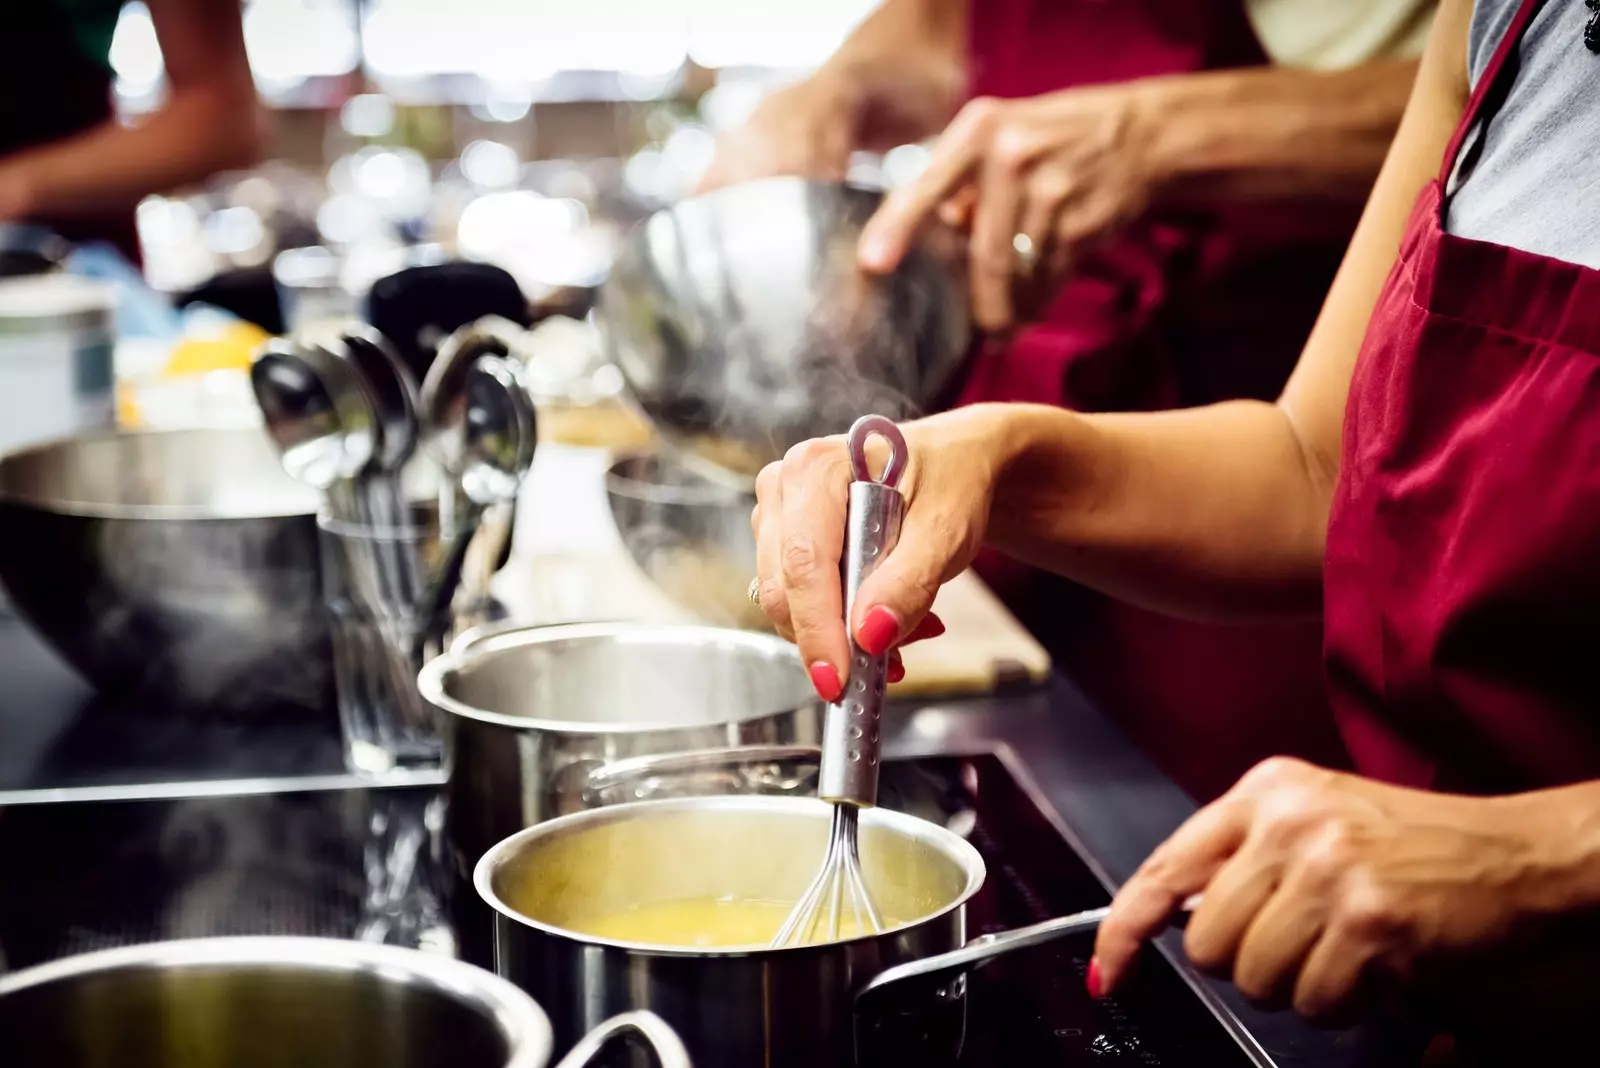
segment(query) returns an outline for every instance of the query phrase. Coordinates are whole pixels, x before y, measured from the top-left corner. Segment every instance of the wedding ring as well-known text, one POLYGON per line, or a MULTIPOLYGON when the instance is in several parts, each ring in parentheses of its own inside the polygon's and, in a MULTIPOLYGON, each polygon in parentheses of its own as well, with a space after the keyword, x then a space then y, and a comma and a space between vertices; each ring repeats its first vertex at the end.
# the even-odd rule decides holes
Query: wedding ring
POLYGON ((1018 232, 1013 236, 1012 245, 1022 274, 1031 276, 1040 255, 1033 239, 1024 233, 1018 232))
POLYGON ((752 579, 749 584, 747 591, 747 596, 750 603, 757 608, 761 607, 760 579, 758 577, 752 579))

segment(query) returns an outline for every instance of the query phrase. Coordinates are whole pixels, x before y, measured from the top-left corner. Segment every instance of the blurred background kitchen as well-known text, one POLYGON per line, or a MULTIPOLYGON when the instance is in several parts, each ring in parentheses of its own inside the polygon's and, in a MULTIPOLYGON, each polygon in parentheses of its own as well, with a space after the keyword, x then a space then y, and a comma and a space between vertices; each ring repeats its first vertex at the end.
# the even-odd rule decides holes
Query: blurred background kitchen
MULTIPOLYGON (((258 160, 138 203, 136 224, 143 279, 176 308, 208 305, 242 321, 219 331, 217 317, 185 326, 130 296, 116 351, 118 416, 128 426, 253 419, 256 415, 242 376, 254 338, 357 312, 374 281, 409 265, 460 258, 503 266, 537 308, 583 314, 585 292, 605 276, 621 234, 650 211, 690 190, 711 158, 714 133, 741 121, 765 91, 821 63, 872 5, 866 0, 831 0, 768 13, 716 2, 642 3, 614 0, 574 7, 476 0, 446 4, 415 0, 251 0, 242 6, 243 44, 267 119, 242 151, 258 160)), ((119 121, 138 124, 158 112, 173 91, 151 9, 137 1, 123 6, 108 45, 112 98, 119 121)), ((916 166, 917 148, 861 163, 867 178, 916 166)), ((255 119, 236 109, 223 126, 247 132, 255 119)), ((91 20, 90 5, 62 4, 73 19, 91 20)), ((11 246, 26 244, 29 234, 5 229, 11 246)), ((617 384, 604 374, 591 388, 609 393, 617 384)), ((7 107, 54 107, 36 97, 7 107)))

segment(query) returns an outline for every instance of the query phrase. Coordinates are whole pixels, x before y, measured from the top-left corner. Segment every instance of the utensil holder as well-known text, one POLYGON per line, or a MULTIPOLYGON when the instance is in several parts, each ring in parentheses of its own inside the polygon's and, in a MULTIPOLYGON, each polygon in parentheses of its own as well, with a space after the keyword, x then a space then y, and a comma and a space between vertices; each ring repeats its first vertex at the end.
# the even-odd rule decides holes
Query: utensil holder
POLYGON ((455 527, 442 528, 437 513, 414 508, 409 526, 384 528, 357 525, 325 514, 319 517, 324 602, 330 618, 338 709, 343 732, 347 767, 358 774, 381 774, 397 768, 434 769, 442 765, 443 749, 440 715, 418 692, 415 677, 425 662, 443 651, 459 633, 482 622, 487 608, 484 592, 461 590, 464 560, 480 525, 477 511, 458 516, 455 527))

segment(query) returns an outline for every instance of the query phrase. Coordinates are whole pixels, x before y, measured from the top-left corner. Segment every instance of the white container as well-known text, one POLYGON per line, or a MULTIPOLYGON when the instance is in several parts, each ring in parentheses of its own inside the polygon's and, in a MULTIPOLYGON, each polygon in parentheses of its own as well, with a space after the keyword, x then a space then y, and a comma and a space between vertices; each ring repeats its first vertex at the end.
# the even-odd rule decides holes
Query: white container
POLYGON ((113 355, 116 295, 113 287, 74 276, 53 274, 0 281, 0 451, 47 439, 71 435, 85 429, 111 427, 115 423, 113 355))

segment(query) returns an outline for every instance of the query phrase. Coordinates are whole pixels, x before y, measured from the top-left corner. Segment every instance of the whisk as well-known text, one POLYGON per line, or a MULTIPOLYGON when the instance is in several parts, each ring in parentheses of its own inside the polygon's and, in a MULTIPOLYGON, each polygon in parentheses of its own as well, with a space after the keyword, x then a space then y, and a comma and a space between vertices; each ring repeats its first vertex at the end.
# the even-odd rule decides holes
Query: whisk
MULTIPOLYGON (((852 633, 849 679, 844 695, 826 708, 818 796, 834 806, 828 843, 822 866, 771 943, 774 949, 813 941, 820 925, 831 942, 839 937, 842 917, 852 915, 858 935, 880 932, 885 925, 862 876, 858 840, 859 810, 876 804, 879 778, 880 725, 887 670, 887 656, 872 657, 859 648, 852 633)), ((845 548, 841 568, 844 590, 844 618, 852 619, 857 590, 896 545, 906 503, 896 488, 907 461, 907 445, 892 420, 871 414, 856 420, 847 437, 854 478, 849 490, 845 548), (875 433, 890 445, 890 456, 880 480, 873 479, 867 464, 865 444, 875 433)))

